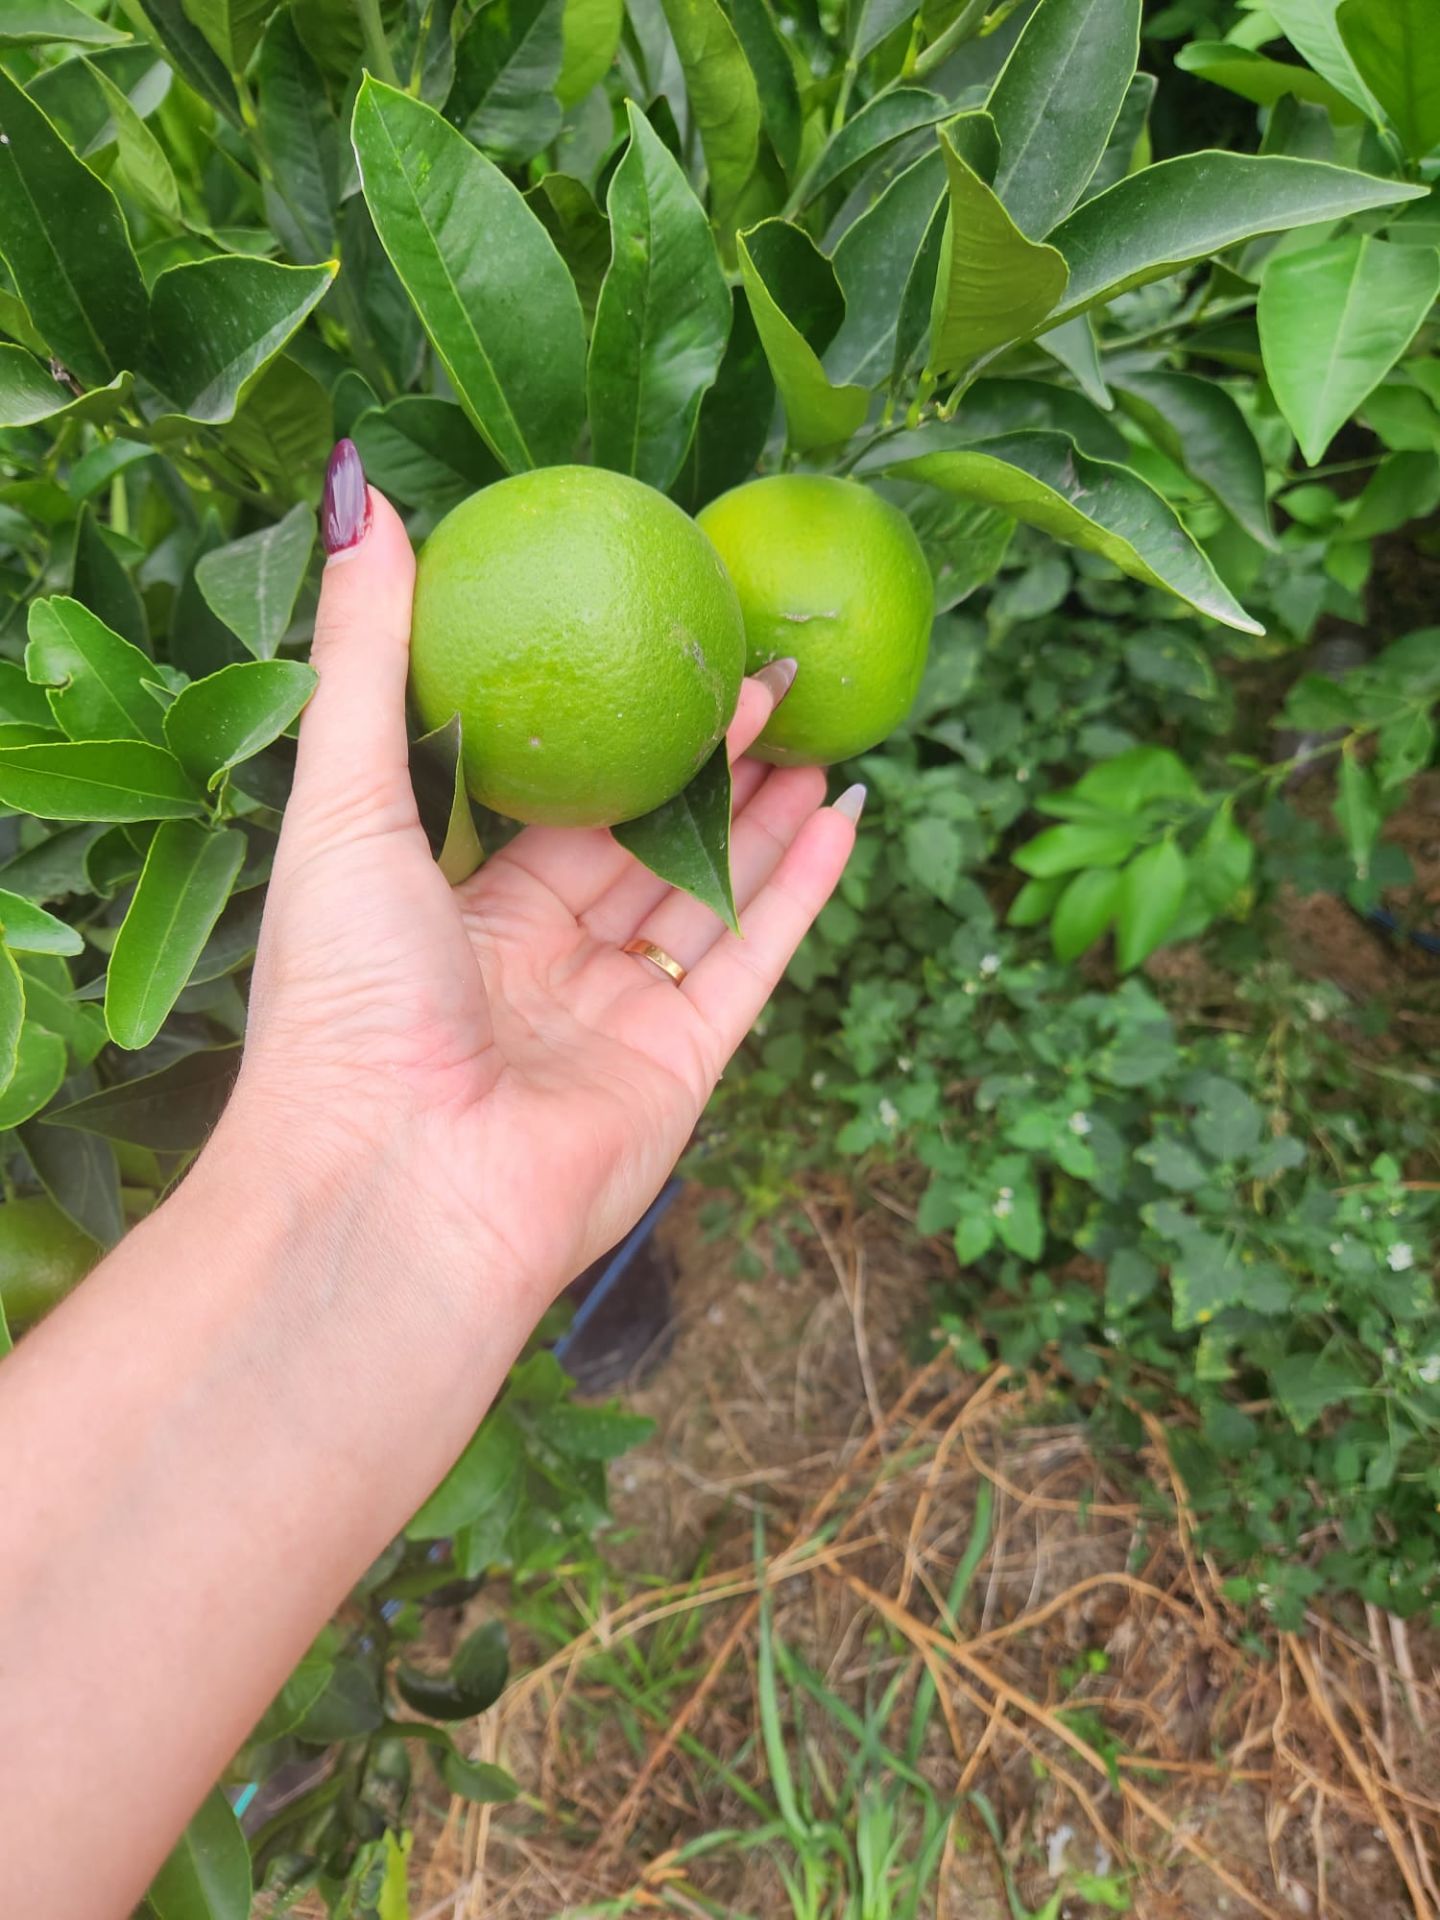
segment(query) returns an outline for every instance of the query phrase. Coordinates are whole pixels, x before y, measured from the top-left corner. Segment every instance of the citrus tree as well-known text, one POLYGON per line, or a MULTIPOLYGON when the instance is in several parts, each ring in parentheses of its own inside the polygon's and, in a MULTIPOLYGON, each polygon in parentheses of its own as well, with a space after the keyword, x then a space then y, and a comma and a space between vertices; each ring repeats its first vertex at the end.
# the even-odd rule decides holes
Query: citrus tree
MULTIPOLYGON (((11 0, 0 20, 0 1106, 6 1183, 0 1250, 17 1273, 47 1236, 64 1281, 150 1207, 203 1141, 233 1078, 266 875, 288 785, 317 580, 314 511, 328 448, 346 433, 421 540, 451 507, 502 475, 581 459, 639 478, 694 513, 760 469, 857 476, 908 514, 930 561, 940 625, 913 735, 875 775, 931 915, 925 941, 950 941, 972 867, 1029 806, 1018 776, 977 801, 973 746, 953 713, 975 660, 956 624, 992 581, 996 640, 1081 589, 1087 619, 1124 615, 1153 707, 1198 700, 1218 647, 1279 648, 1362 583, 1371 541, 1404 522, 1436 476, 1440 395, 1424 330, 1440 277, 1427 159, 1436 145, 1434 47, 1419 3, 1272 4, 1181 54, 1181 70, 1265 106, 1258 151, 1182 151, 1154 160, 1139 0, 774 3, 762 0, 11 0), (1314 462, 1358 407, 1390 451, 1359 495, 1290 482, 1291 433, 1314 462), (1261 52, 1278 24, 1310 66, 1261 52)), ((451 1581, 543 1567, 587 1538, 603 1513, 603 1462, 639 1431, 620 1413, 571 1405, 559 1367, 537 1350, 442 1486, 277 1701, 234 1771, 237 1784, 330 1748, 331 1771, 246 1841, 218 1792, 150 1896, 159 1916, 245 1912, 253 1873, 280 1890, 319 1884, 337 1912, 392 1912, 410 1746, 430 1745, 452 1789, 486 1798, 512 1786, 460 1757, 442 1722, 483 1709, 504 1681, 494 1636, 464 1646, 444 1680, 395 1670, 420 1593, 451 1581)), ((1107 694, 1057 642, 1034 667, 1051 700, 1045 760, 1101 762, 1044 806, 1059 822, 1027 840, 1015 923, 1048 924, 1062 958, 1114 931, 1122 968, 1254 897, 1249 806, 1275 787, 1269 768, 1207 786, 1174 751, 1105 733, 1107 694)), ((1362 881, 1387 808, 1433 751, 1434 650, 1411 642, 1344 686, 1299 681, 1289 717, 1297 729, 1333 731, 1341 821, 1362 881)), ((721 753, 678 798, 619 831, 640 858, 728 915, 729 774, 721 753)), ((1039 1258, 1043 1198, 1029 1154, 1078 1164, 1086 1139, 1059 1110, 1007 1147, 990 1239, 1016 1259, 1039 1258)), ((416 744, 415 779, 438 859, 458 879, 481 857, 451 725, 416 744)), ((937 1127, 931 1229, 951 1230, 974 1184, 937 1127)), ((1107 1045, 1156 1025, 1136 998, 1077 1013, 1107 1045)), ((1216 1294, 1183 1309, 1196 1324, 1226 1305, 1216 1294)))

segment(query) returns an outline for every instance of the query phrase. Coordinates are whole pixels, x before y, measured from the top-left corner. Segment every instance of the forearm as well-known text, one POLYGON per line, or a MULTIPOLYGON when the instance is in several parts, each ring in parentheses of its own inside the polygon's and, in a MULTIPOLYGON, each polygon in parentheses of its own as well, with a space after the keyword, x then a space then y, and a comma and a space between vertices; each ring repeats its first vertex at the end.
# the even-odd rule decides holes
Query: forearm
POLYGON ((422 1237, 383 1156, 334 1180, 267 1165, 256 1141, 232 1121, 175 1194, 0 1369, 0 1454, 7 1466, 0 1544, 0 1853, 17 1910, 63 1920, 127 1913, 169 1845, 329 1613, 446 1470, 494 1395, 529 1328, 527 1308, 484 1253, 422 1237))

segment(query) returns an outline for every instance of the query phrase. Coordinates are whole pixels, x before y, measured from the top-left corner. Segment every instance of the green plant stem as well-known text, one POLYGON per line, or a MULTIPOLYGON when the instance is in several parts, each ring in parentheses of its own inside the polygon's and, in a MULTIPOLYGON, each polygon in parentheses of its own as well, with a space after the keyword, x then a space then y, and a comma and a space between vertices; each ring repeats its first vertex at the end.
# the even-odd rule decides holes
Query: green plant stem
POLYGON ((379 79, 392 86, 399 87, 399 77, 384 30, 380 12, 379 0, 357 0, 357 9, 361 23, 367 66, 379 79))
POLYGON ((912 71, 914 79, 922 79, 934 71, 960 46, 977 35, 987 11, 988 0, 968 0, 958 16, 916 59, 912 71))

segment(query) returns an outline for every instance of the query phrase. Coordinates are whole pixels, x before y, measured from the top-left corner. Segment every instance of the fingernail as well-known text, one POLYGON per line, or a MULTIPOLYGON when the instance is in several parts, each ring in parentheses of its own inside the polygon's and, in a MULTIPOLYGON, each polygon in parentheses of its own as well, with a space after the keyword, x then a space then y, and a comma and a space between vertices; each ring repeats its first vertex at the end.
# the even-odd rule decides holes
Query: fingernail
POLYGON ((333 555, 358 544, 368 530, 370 519, 369 499, 360 455, 352 440, 343 437, 335 445, 327 465, 322 506, 322 537, 326 555, 333 555))
POLYGON ((865 783, 855 783, 842 793, 833 804, 834 811, 853 823, 858 823, 864 808, 868 791, 865 783))
POLYGON ((773 661, 757 672, 754 677, 768 692, 772 701, 772 707, 778 706, 789 692, 798 671, 798 663, 794 657, 785 657, 773 661))

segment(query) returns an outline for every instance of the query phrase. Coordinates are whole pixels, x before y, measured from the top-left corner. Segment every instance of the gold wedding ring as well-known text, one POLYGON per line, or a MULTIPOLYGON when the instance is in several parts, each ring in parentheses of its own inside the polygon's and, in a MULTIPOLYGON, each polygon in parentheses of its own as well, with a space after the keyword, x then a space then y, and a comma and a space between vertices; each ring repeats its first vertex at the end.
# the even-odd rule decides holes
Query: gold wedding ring
POLYGON ((623 953, 635 955, 651 963, 668 976, 678 986, 686 979, 687 969, 662 948, 647 939, 637 938, 625 943, 622 949, 623 953))

